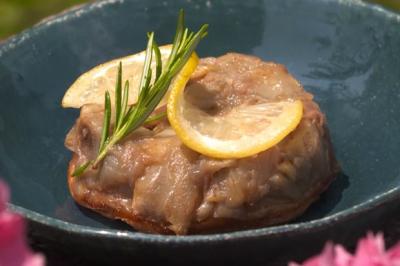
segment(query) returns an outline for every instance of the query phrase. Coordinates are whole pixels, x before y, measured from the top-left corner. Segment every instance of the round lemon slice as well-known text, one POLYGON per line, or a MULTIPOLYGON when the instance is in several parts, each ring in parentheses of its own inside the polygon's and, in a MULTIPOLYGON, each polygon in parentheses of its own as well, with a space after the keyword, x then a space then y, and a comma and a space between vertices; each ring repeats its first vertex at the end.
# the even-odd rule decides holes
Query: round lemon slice
POLYGON ((216 158, 241 158, 253 155, 272 147, 278 143, 297 127, 301 119, 303 111, 303 105, 301 101, 297 100, 288 100, 276 102, 263 102, 252 105, 244 105, 238 106, 226 113, 215 115, 204 112, 190 102, 185 100, 184 87, 177 86, 171 89, 167 107, 167 112, 170 123, 183 143, 192 149, 202 154, 216 158))
MULTIPOLYGON (((112 104, 114 101, 114 93, 119 63, 122 62, 122 68, 123 72, 122 79, 123 83, 128 79, 130 86, 128 105, 134 104, 137 100, 140 80, 145 59, 145 51, 142 52, 128 56, 112 60, 95 67, 82 75, 72 84, 65 94, 62 100, 62 107, 67 108, 79 108, 86 104, 104 104, 104 100, 105 90, 109 91, 112 104)), ((160 46, 161 58, 164 63, 167 59, 173 45, 160 46)), ((165 105, 166 101, 165 100, 160 103, 165 105)), ((155 63, 152 67, 154 72, 155 67, 155 63)))

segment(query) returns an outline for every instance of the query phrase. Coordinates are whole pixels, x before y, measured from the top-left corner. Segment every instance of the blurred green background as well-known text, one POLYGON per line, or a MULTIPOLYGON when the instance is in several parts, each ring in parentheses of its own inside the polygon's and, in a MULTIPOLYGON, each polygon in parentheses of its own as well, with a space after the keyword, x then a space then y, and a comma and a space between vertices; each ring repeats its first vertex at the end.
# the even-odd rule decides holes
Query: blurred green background
POLYGON ((61 11, 67 8, 82 3, 90 1, 86 0, 0 0, 0 39, 3 39, 24 29, 36 23, 42 19, 50 15, 61 11))
MULTIPOLYGON (((0 40, 6 38, 11 35, 17 33, 30 26, 36 23, 42 19, 50 15, 61 11, 69 7, 86 2, 91 0, 0 0, 0 40)), ((386 7, 400 11, 400 0, 369 0, 370 2, 374 2, 385 5, 386 7)))
POLYGON ((400 0, 370 0, 367 2, 374 2, 382 5, 388 8, 398 11, 400 11, 400 0))

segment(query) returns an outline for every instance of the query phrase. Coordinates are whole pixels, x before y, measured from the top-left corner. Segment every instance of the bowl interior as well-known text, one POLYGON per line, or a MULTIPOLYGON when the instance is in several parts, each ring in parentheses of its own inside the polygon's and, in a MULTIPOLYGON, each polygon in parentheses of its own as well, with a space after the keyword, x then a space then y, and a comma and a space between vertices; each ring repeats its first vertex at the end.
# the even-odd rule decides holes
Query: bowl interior
POLYGON ((398 163, 400 154, 400 110, 397 106, 400 102, 400 16, 354 1, 293 1, 289 0, 239 1, 179 1, 113 1, 96 3, 79 10, 62 15, 13 39, 0 47, 0 175, 10 184, 12 191, 12 203, 47 216, 77 224, 101 229, 108 228, 128 228, 121 223, 110 221, 77 206, 69 195, 66 183, 66 168, 71 155, 63 146, 64 137, 78 115, 78 110, 65 110, 60 107, 61 98, 70 84, 81 74, 99 63, 145 49, 145 31, 155 30, 159 43, 170 43, 175 27, 175 19, 179 8, 185 8, 188 25, 196 27, 205 22, 210 24, 209 36, 202 42, 198 51, 201 56, 217 56, 230 51, 253 54, 266 60, 282 63, 313 94, 327 116, 333 143, 343 171, 325 194, 297 221, 308 221, 328 216, 350 208, 384 192, 400 186, 400 167, 398 163))

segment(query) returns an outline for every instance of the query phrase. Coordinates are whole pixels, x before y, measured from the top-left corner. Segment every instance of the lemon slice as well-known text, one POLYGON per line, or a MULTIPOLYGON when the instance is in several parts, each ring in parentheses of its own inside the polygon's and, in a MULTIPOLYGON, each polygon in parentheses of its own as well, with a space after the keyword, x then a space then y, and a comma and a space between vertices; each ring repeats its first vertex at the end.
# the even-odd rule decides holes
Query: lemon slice
POLYGON ((167 112, 170 123, 183 143, 192 149, 202 154, 216 158, 241 158, 253 155, 272 147, 278 143, 297 127, 301 119, 303 111, 303 106, 301 101, 297 100, 288 100, 276 102, 263 102, 252 105, 242 105, 234 108, 227 113, 217 115, 213 115, 205 112, 185 99, 184 92, 184 87, 177 86, 171 89, 167 107, 167 112))
MULTIPOLYGON (((130 88, 128 104, 134 104, 137 100, 140 80, 144 62, 145 60, 145 51, 132 55, 112 60, 95 67, 82 75, 72 84, 65 94, 62 100, 62 107, 67 108, 79 108, 86 104, 104 104, 104 99, 105 91, 108 90, 110 94, 112 104, 114 101, 114 93, 118 68, 120 62, 122 62, 123 72, 122 80, 124 83, 127 79, 130 84, 130 88)), ((161 58, 164 63, 169 55, 172 46, 170 45, 160 46, 161 58)), ((165 104, 166 100, 165 100, 160 103, 160 105, 165 104)), ((154 72, 155 63, 152 67, 154 72)))

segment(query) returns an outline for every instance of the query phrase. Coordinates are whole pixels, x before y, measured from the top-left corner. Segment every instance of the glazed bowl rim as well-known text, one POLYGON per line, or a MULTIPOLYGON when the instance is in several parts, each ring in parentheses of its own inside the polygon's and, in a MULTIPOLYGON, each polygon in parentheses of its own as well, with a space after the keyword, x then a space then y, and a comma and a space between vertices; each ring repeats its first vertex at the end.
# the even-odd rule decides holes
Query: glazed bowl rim
MULTIPOLYGON (((337 223, 345 221, 377 207, 400 199, 400 185, 394 188, 379 194, 365 202, 353 206, 337 213, 321 218, 306 222, 301 222, 256 229, 251 229, 240 231, 226 233, 212 234, 179 236, 169 235, 157 235, 149 234, 133 231, 110 229, 101 229, 89 226, 85 226, 63 221, 59 219, 47 216, 20 206, 10 203, 8 205, 10 210, 14 211, 25 217, 28 221, 50 227, 60 231, 94 237, 99 237, 109 239, 117 237, 119 239, 162 244, 172 243, 179 244, 191 244, 201 242, 205 242, 235 241, 241 239, 249 239, 263 237, 273 237, 290 234, 303 233, 317 231, 326 226, 332 226, 337 223)), ((84 14, 96 9, 100 9, 106 6, 124 2, 127 0, 103 0, 95 2, 84 4, 48 18, 37 24, 33 27, 0 43, 0 57, 10 50, 15 49, 20 45, 27 41, 33 36, 45 30, 54 24, 61 23, 67 20, 76 19, 84 14)), ((383 8, 373 4, 363 2, 359 0, 319 0, 323 2, 337 2, 341 4, 352 6, 361 6, 379 12, 383 15, 400 23, 400 14, 383 8)), ((135 0, 134 1, 139 2, 142 0, 135 0)))

